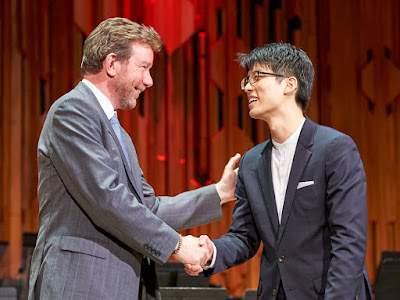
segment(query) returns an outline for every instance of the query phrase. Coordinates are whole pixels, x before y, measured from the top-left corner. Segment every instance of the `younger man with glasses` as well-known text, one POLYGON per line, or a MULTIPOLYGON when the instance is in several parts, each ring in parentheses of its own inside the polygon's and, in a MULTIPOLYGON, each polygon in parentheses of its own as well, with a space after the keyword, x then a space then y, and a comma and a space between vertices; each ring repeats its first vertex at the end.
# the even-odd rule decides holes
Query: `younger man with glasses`
MULTIPOLYGON (((265 45, 239 57, 240 62, 249 75, 242 80, 241 85, 248 98, 249 113, 252 118, 264 120, 270 128, 271 139, 256 146, 243 155, 240 165, 235 194, 237 198, 229 233, 212 242, 205 236, 200 237, 200 243, 207 243, 211 252, 214 248, 213 260, 205 274, 213 274, 242 263, 254 256, 262 241, 264 246, 260 268, 260 278, 257 293, 259 299, 286 299, 290 300, 331 299, 372 299, 368 276, 364 260, 367 246, 367 212, 365 171, 356 146, 350 137, 333 129, 316 124, 304 115, 310 99, 314 74, 312 63, 305 52, 289 44, 277 43, 265 45)), ((186 265, 187 272, 193 276, 202 271, 199 266, 186 265)))

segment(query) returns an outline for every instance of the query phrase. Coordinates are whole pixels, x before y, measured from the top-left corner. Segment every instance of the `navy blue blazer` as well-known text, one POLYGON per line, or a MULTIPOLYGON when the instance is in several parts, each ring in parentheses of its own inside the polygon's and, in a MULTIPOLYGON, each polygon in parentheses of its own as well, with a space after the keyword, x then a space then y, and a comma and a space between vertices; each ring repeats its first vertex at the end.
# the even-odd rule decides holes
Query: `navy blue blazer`
POLYGON ((372 299, 368 276, 365 264, 365 257, 367 245, 367 220, 366 177, 357 147, 350 137, 333 129, 319 125, 307 118, 299 137, 289 178, 281 220, 279 224, 271 174, 271 156, 272 144, 270 140, 256 146, 244 154, 241 160, 235 194, 238 200, 235 205, 229 233, 214 241, 217 251, 216 268, 206 271, 206 274, 213 274, 242 263, 255 255, 261 242, 264 246, 261 259, 259 284, 257 294, 259 299, 274 299, 281 281, 288 300, 333 299, 372 299))

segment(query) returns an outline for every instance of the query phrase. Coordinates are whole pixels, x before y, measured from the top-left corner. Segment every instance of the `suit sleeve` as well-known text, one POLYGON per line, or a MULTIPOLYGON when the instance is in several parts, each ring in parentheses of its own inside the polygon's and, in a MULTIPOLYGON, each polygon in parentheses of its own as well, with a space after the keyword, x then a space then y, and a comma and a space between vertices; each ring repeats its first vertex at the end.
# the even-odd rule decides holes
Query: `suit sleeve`
POLYGON ((326 202, 329 213, 328 223, 331 243, 331 261, 327 276, 327 285, 325 291, 325 300, 330 299, 354 299, 362 275, 367 245, 367 213, 366 190, 366 178, 362 162, 355 144, 349 136, 340 136, 331 143, 326 163, 327 197, 326 202))
POLYGON ((206 187, 199 188, 195 190, 182 193, 174 197, 163 196, 155 197, 153 188, 143 179, 143 186, 144 196, 146 199, 146 203, 152 203, 150 210, 170 226, 176 230, 181 230, 205 224, 222 219, 222 212, 220 204, 220 199, 214 184, 206 187))
POLYGON ((179 239, 179 234, 137 200, 128 188, 119 182, 119 175, 115 169, 115 163, 103 144, 102 137, 102 128, 101 121, 93 113, 93 109, 85 101, 73 100, 63 101, 55 110, 52 122, 51 150, 50 157, 61 179, 74 200, 88 216, 94 224, 135 250, 144 254, 160 264, 166 262, 172 253, 179 239), (150 253, 148 249, 154 249, 150 253))
POLYGON ((174 197, 170 197, 166 196, 156 197, 154 190, 148 183, 144 177, 143 171, 140 167, 137 154, 134 146, 128 134, 124 131, 126 137, 126 141, 130 146, 129 150, 132 150, 131 157, 134 160, 132 168, 134 172, 138 175, 142 190, 145 204, 148 209, 170 226, 176 230, 186 229, 222 219, 222 211, 220 203, 220 199, 214 184, 191 191, 182 193, 174 197))
POLYGON ((240 163, 236 187, 235 194, 237 200, 235 204, 232 216, 232 221, 229 230, 229 232, 218 239, 213 241, 217 249, 217 255, 214 268, 204 271, 206 275, 214 274, 243 263, 251 258, 256 254, 260 244, 260 237, 252 216, 251 209, 247 197, 244 179, 246 154, 244 154, 240 163))

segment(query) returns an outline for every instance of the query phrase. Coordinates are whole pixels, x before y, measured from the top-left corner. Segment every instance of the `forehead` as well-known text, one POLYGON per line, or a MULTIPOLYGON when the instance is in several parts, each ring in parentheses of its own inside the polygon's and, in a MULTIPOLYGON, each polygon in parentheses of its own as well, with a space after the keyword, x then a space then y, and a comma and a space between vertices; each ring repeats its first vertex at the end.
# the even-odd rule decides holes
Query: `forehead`
POLYGON ((138 63, 152 64, 154 59, 154 54, 152 49, 151 46, 145 43, 141 42, 132 42, 131 47, 131 55, 130 60, 132 60, 138 63))

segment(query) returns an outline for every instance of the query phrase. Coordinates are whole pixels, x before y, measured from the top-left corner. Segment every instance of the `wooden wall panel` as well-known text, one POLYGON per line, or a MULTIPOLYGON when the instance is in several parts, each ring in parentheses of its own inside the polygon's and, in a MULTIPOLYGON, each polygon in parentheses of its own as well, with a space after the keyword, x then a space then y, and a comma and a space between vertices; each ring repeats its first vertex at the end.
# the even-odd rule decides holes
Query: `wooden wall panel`
MULTIPOLYGON (((4 164, 4 147, 5 143, 4 134, 5 133, 3 120, 5 108, 5 95, 4 91, 5 87, 4 80, 4 73, 3 75, 5 69, 4 64, 4 54, 0 58, 0 63, 1 67, 0 74, 0 115, 1 119, 0 124, 0 146, 0 165, 0 208, 2 208, 0 212, 0 237, 4 237, 4 227, 5 223, 4 216, 5 199, 4 195, 5 191, 3 178, 4 176, 3 171, 5 167, 4 164)), ((5 1, 0 1, 0 46, 2 50, 3 48, 3 53, 9 53, 8 44, 5 40, 6 20, 8 19, 5 15, 5 1)))

